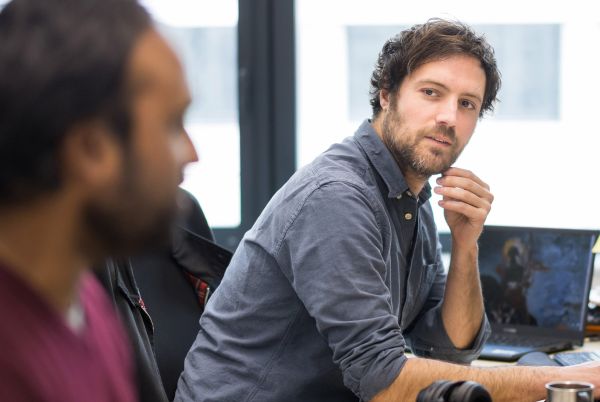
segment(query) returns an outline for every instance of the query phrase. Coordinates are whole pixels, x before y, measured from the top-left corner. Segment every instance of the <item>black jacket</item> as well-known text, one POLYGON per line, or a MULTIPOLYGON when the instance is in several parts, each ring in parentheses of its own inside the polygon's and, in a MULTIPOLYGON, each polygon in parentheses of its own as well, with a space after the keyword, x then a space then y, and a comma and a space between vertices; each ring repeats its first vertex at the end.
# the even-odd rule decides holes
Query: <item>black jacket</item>
POLYGON ((210 292, 217 287, 231 258, 231 253, 212 242, 212 234, 198 205, 196 214, 175 226, 171 246, 161 250, 155 250, 121 261, 109 260, 103 268, 97 271, 98 276, 112 298, 131 339, 135 354, 140 400, 144 402, 165 402, 174 399, 178 378, 183 368, 185 357, 199 330, 198 321, 210 292), (189 276, 207 283, 209 292, 200 300, 189 276), (198 231, 210 237, 201 236, 198 231))

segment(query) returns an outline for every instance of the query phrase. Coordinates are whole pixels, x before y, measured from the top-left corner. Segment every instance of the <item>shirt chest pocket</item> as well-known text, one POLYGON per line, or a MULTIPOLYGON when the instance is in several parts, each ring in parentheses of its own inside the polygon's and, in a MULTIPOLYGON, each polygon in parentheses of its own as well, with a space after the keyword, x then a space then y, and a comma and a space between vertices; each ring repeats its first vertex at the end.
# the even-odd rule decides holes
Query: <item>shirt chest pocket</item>
POLYGON ((440 263, 425 264, 420 267, 411 267, 411 271, 409 275, 406 292, 406 297, 404 305, 402 309, 401 324, 401 328, 407 328, 418 315, 421 311, 427 301, 435 282, 436 276, 440 263))

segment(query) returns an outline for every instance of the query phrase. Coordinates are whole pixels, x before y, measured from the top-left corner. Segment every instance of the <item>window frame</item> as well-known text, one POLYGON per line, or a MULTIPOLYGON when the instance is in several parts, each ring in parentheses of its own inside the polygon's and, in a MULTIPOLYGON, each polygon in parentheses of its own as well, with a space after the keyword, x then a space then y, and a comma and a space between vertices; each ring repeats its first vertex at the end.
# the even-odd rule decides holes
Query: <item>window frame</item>
POLYGON ((235 228, 212 228, 218 243, 229 249, 235 249, 246 231, 250 229, 274 193, 286 182, 296 169, 295 156, 296 117, 294 0, 243 0, 238 2, 239 11, 238 28, 238 103, 240 138, 241 224, 235 228))

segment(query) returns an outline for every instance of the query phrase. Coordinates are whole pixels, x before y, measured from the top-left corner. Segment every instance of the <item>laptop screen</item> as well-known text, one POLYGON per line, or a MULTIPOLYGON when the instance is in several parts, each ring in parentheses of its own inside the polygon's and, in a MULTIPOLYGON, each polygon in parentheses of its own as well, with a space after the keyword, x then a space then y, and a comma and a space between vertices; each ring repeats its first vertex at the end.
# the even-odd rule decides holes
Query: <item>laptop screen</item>
POLYGON ((554 229, 486 226, 479 242, 479 266, 486 311, 488 318, 492 324, 500 324, 532 326, 560 330, 580 331, 584 329, 593 265, 592 247, 597 233, 590 231, 554 229))

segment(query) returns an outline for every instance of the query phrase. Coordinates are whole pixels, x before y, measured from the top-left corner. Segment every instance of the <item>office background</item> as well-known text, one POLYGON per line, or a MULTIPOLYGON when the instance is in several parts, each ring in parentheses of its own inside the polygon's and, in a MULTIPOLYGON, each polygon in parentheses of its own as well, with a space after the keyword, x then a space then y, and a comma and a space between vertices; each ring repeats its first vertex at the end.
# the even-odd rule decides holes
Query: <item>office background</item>
MULTIPOLYGON (((244 232, 249 229, 275 191, 299 168, 334 143, 353 133, 362 120, 370 116, 368 96, 370 72, 383 42, 401 29, 434 16, 462 20, 484 34, 495 48, 504 81, 495 113, 481 120, 471 141, 456 165, 472 170, 489 183, 496 197, 488 224, 600 229, 600 178, 598 172, 600 145, 600 125, 594 120, 600 113, 600 52, 596 51, 600 40, 600 5, 585 1, 556 2, 507 0, 491 3, 460 0, 449 2, 433 0, 425 2, 392 0, 141 0, 158 22, 161 30, 177 49, 183 61, 194 99, 186 118, 186 126, 198 150, 200 161, 187 169, 183 185, 199 199, 220 244, 234 250, 244 232)), ((449 242, 448 230, 440 208, 434 208, 444 244, 449 242)))
MULTIPOLYGON (((600 106, 600 53, 595 50, 600 36, 600 9, 592 3, 576 2, 559 3, 508 1, 491 4, 464 1, 440 2, 318 0, 223 0, 216 2, 193 0, 143 0, 182 55, 195 101, 187 117, 187 126, 200 152, 200 162, 188 169, 184 185, 198 197, 221 243, 232 249, 256 218, 270 197, 297 168, 307 163, 332 143, 352 134, 359 123, 370 115, 368 96, 370 72, 383 42, 403 28, 435 16, 458 19, 475 26, 494 45, 504 81, 495 113, 481 120, 471 141, 456 165, 473 170, 491 185, 496 198, 488 224, 600 229, 598 161, 600 138, 594 119, 600 106)), ((436 218, 441 232, 448 232, 440 210, 436 218)))

